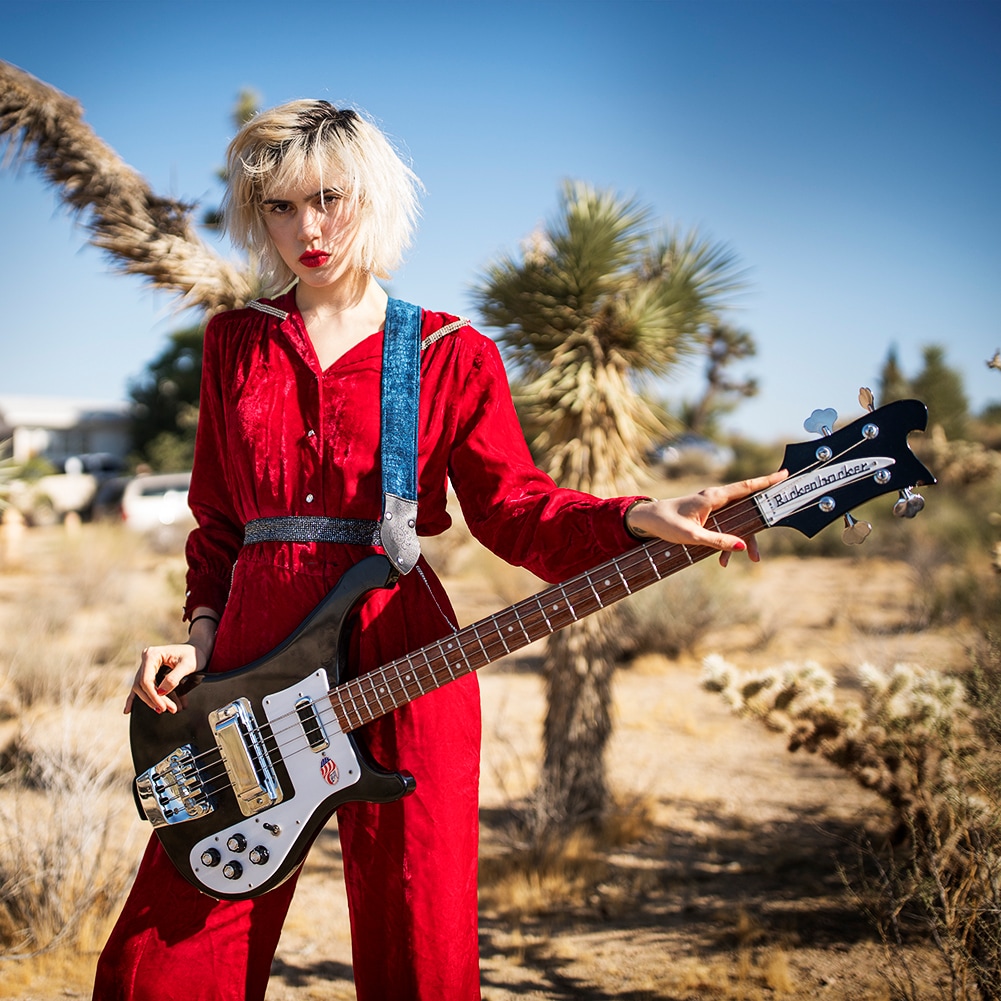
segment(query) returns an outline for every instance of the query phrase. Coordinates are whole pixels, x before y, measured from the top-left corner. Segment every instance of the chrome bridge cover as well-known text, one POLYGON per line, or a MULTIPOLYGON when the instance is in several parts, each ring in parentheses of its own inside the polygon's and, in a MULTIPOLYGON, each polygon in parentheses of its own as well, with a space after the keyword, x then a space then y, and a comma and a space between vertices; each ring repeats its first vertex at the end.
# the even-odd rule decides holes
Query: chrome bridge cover
POLYGON ((238 805, 244 816, 251 816, 282 801, 283 794, 249 700, 242 698, 210 713, 208 718, 238 805))
POLYGON ((200 775, 194 762, 194 750, 189 743, 176 749, 154 766, 137 776, 135 782, 140 804, 147 818, 155 828, 188 821, 205 816, 213 811, 214 805, 202 786, 200 775))

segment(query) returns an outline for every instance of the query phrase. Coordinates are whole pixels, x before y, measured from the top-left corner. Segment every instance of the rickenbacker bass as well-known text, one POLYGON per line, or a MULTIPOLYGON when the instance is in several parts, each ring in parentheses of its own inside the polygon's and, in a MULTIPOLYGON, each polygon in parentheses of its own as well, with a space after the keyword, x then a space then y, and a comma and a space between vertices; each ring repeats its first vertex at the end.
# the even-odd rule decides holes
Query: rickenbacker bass
MULTIPOLYGON (((293 634, 266 656, 233 672, 192 676, 184 692, 186 709, 161 716, 137 700, 131 713, 130 738, 135 771, 134 792, 141 816, 151 822, 171 861, 189 882, 218 899, 243 899, 263 894, 294 874, 315 837, 339 805, 349 801, 392 802, 415 789, 413 776, 385 770, 368 759, 357 731, 365 724, 713 554, 715 549, 653 541, 639 545, 620 556, 355 679, 344 681, 350 612, 371 590, 394 586, 397 573, 384 555, 372 555, 353 566, 293 634)), ((824 437, 787 446, 783 463, 790 475, 782 483, 722 508, 709 521, 722 531, 744 536, 773 526, 790 526, 812 537, 834 519, 845 517, 847 541, 860 541, 868 529, 848 512, 877 495, 898 490, 895 513, 911 517, 924 503, 910 488, 936 481, 907 446, 908 433, 926 428, 927 412, 922 402, 907 400, 889 404, 832 433, 836 413, 816 410, 806 427, 824 437)))

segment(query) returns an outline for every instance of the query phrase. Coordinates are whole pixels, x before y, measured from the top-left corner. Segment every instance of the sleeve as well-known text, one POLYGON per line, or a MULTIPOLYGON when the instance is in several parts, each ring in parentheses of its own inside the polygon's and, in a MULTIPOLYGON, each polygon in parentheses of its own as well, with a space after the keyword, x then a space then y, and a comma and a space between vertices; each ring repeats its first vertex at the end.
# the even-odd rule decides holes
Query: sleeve
POLYGON ((227 476, 226 419, 222 373, 222 316, 210 320, 205 334, 200 394, 200 403, 189 501, 197 526, 189 535, 186 546, 187 582, 184 617, 189 619, 194 608, 205 606, 222 614, 228 598, 233 566, 243 538, 243 525, 233 504, 234 494, 227 476))
POLYGON ((524 566, 546 581, 557 582, 587 570, 634 547, 638 541, 626 531, 624 518, 628 506, 640 497, 632 496, 602 500, 586 493, 557 487, 551 478, 536 467, 522 433, 499 352, 492 341, 482 337, 482 345, 463 383, 462 399, 449 466, 449 476, 471 533, 494 553, 512 564, 524 566))

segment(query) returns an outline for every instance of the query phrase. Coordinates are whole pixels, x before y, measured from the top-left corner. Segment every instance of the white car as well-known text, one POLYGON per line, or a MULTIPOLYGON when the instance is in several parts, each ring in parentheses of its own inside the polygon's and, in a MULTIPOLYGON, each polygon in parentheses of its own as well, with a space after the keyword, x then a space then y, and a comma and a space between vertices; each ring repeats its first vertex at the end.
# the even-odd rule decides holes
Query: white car
POLYGON ((122 496, 121 507, 124 524, 131 530, 145 534, 164 545, 180 543, 196 523, 188 505, 188 490, 190 482, 190 473, 169 474, 153 474, 137 476, 128 482, 122 496))

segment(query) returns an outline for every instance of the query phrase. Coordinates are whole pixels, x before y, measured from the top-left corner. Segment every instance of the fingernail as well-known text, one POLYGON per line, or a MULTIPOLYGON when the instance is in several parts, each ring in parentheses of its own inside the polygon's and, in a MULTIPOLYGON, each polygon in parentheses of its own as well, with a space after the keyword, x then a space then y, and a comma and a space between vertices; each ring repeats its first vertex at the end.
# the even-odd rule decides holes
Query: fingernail
POLYGON ((156 693, 161 696, 165 696, 167 694, 167 690, 165 688, 159 687, 156 689, 156 693))
POLYGON ((742 552, 747 549, 746 543, 741 540, 734 545, 734 550, 742 552))

